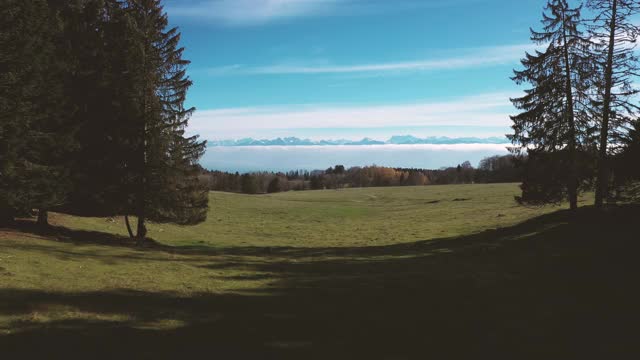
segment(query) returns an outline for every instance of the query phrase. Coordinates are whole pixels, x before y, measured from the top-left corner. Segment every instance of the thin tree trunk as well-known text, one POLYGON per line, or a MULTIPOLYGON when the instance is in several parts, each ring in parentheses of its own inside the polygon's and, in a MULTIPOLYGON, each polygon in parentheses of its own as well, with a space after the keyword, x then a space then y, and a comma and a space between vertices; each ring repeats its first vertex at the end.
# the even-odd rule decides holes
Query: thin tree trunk
POLYGON ((146 120, 147 122, 146 109, 146 85, 143 97, 143 124, 141 127, 141 148, 139 156, 140 156, 140 177, 138 186, 139 186, 137 197, 137 233, 136 235, 138 244, 142 244, 146 238, 147 230, 145 224, 146 210, 146 206, 145 202, 146 198, 146 188, 147 166, 147 155, 146 151, 147 141, 147 127, 146 120))
POLYGON ((37 217, 37 223, 40 227, 41 226, 45 227, 49 225, 48 220, 48 211, 43 209, 39 209, 37 217))
POLYGON ((127 229, 129 235, 131 239, 135 238, 135 236, 132 230, 129 219, 128 215, 125 215, 124 220, 125 218, 125 222, 127 229))
POLYGON ((137 236, 136 236, 138 244, 142 244, 145 241, 147 232, 144 215, 140 216, 139 214, 138 218, 137 229, 137 236))
POLYGON ((610 33, 606 67, 605 72, 605 92, 603 100, 603 114, 599 145, 598 168, 597 189, 596 187, 595 204, 596 208, 603 208, 604 199, 607 195, 608 191, 608 174, 607 151, 611 102, 611 92, 612 88, 614 47, 617 11, 617 0, 613 0, 611 20, 610 23, 610 33))
MULTIPOLYGON (((139 245, 143 244, 146 238, 147 232, 145 223, 146 213, 146 182, 148 173, 147 164, 147 130, 148 110, 147 97, 149 94, 149 78, 147 67, 147 53, 146 48, 142 47, 142 56, 143 64, 142 64, 144 79, 142 98, 142 126, 140 127, 141 135, 141 143, 142 147, 139 154, 141 163, 140 164, 140 172, 139 187, 137 197, 137 232, 136 237, 139 245)), ((147 16, 145 16, 144 21, 143 28, 147 30, 147 16)))
POLYGON ((569 56, 565 25, 565 21, 564 10, 563 13, 563 31, 564 51, 566 78, 566 86, 567 108, 568 112, 567 114, 569 126, 569 140, 568 144, 569 158, 569 173, 568 188, 570 207, 571 210, 575 211, 578 206, 577 196, 578 184, 576 166, 576 133, 574 115, 574 107, 571 77, 571 68, 569 62, 569 56))

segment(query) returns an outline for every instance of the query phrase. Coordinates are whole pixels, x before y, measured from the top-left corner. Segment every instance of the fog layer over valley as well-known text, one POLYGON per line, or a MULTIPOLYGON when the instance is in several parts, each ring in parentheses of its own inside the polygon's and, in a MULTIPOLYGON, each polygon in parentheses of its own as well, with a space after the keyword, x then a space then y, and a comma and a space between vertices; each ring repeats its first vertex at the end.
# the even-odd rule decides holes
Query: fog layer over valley
POLYGON ((337 164, 341 164, 347 167, 357 166, 376 165, 390 167, 437 169, 443 167, 454 166, 468 160, 475 166, 483 158, 495 155, 506 155, 508 151, 505 144, 471 144, 437 145, 432 144, 402 145, 385 144, 356 146, 349 145, 327 146, 270 146, 208 147, 206 152, 201 161, 202 166, 208 169, 236 172, 257 171, 287 171, 297 169, 313 170, 318 169, 324 169, 337 164))

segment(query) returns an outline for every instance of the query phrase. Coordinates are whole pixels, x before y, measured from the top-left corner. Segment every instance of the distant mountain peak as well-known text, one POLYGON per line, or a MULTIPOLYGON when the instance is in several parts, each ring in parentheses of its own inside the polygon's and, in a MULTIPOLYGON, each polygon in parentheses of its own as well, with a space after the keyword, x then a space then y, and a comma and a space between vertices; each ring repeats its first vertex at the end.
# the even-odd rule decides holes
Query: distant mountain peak
POLYGON ((443 136, 437 137, 433 137, 419 138, 412 135, 394 135, 386 141, 377 140, 367 137, 360 140, 347 140, 343 139, 335 140, 318 140, 302 139, 295 137, 278 137, 274 139, 262 139, 244 138, 236 140, 212 140, 208 141, 208 146, 214 147, 219 146, 309 146, 313 145, 317 146, 346 145, 404 145, 427 144, 447 145, 456 144, 507 144, 510 142, 504 137, 489 137, 485 138, 471 137, 466 137, 452 138, 443 136))
POLYGON ((394 144, 409 144, 418 143, 422 140, 412 135, 393 135, 387 142, 387 143, 394 144))

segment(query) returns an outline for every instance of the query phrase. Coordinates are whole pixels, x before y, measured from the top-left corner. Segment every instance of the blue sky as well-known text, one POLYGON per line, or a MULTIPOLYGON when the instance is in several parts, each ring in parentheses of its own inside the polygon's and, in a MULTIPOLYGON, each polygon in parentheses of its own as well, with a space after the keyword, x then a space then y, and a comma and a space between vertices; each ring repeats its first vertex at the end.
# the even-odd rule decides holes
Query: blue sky
POLYGON ((188 71, 194 82, 187 101, 198 109, 191 122, 189 131, 208 139, 231 139, 245 137, 271 138, 279 136, 293 136, 315 138, 387 138, 392 135, 409 134, 420 136, 498 136, 509 132, 509 115, 514 112, 508 99, 522 91, 509 78, 525 51, 534 49, 528 38, 528 27, 537 26, 545 0, 164 0, 172 24, 181 27, 186 58, 193 61, 188 71))

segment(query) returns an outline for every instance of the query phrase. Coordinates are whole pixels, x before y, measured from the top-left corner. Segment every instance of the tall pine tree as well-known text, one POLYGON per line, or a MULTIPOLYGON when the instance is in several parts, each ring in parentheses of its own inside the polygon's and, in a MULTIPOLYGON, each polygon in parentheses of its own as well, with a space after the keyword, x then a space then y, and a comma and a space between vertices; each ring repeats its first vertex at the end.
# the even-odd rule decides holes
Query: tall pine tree
POLYGON ((68 47, 74 58, 74 70, 69 86, 72 91, 72 96, 79 108, 76 114, 76 121, 80 124, 77 137, 81 150, 74 154, 73 169, 74 190, 71 196, 71 203, 66 211, 82 215, 97 216, 112 216, 125 214, 130 188, 129 168, 132 139, 130 135, 131 118, 135 116, 137 109, 132 106, 134 93, 130 89, 134 69, 128 63, 129 54, 127 45, 130 41, 131 33, 125 10, 120 2, 115 0, 86 0, 79 4, 68 7, 69 26, 65 35, 68 40, 68 47))
POLYGON ((47 209, 65 204, 70 189, 68 159, 73 147, 74 126, 69 120, 69 113, 73 111, 64 90, 65 59, 60 50, 62 22, 58 12, 49 7, 47 0, 8 0, 0 10, 0 109, 0 216, 6 220, 17 214, 23 214, 39 208, 39 223, 47 224, 47 209))
POLYGON ((587 110, 585 102, 588 76, 591 68, 587 59, 590 42, 584 35, 580 28, 581 20, 581 8, 570 8, 566 0, 549 0, 543 14, 541 31, 531 30, 531 40, 540 46, 547 46, 544 50, 529 54, 522 60, 523 70, 516 70, 512 79, 518 84, 528 83, 532 85, 523 97, 512 99, 513 104, 523 112, 512 117, 514 133, 508 136, 516 146, 516 151, 527 152, 529 157, 528 166, 552 161, 557 164, 552 167, 559 171, 555 174, 555 180, 538 182, 545 177, 527 176, 541 170, 530 169, 525 172, 522 201, 535 203, 558 202, 567 195, 572 210, 576 210, 580 179, 579 152, 589 132, 588 120, 584 115, 587 110), (538 157, 545 160, 538 161, 538 157))
POLYGON ((168 21, 159 0, 129 0, 124 2, 130 34, 127 46, 129 72, 131 76, 129 93, 131 101, 128 136, 132 154, 128 168, 128 177, 131 181, 129 204, 126 215, 135 215, 138 220, 136 236, 141 241, 146 235, 145 220, 183 224, 197 223, 205 220, 208 207, 208 192, 198 179, 199 169, 197 162, 204 152, 206 144, 198 141, 197 136, 185 137, 185 131, 188 120, 194 109, 184 107, 187 91, 193 82, 186 76, 185 68, 190 62, 182 58, 184 49, 179 46, 180 34, 176 28, 167 29, 168 21))
POLYGON ((596 207, 602 207, 604 201, 608 194, 609 184, 609 170, 608 157, 610 152, 615 152, 621 146, 621 136, 625 129, 636 116, 640 109, 634 102, 638 89, 633 86, 634 79, 639 73, 638 58, 635 52, 635 43, 640 35, 640 28, 633 23, 634 16, 640 13, 640 3, 636 0, 589 0, 587 4, 596 14, 591 27, 591 35, 598 40, 594 52, 594 58, 599 66, 601 75, 598 82, 594 100, 597 115, 600 120, 600 130, 598 144, 598 169, 595 202, 596 207))

